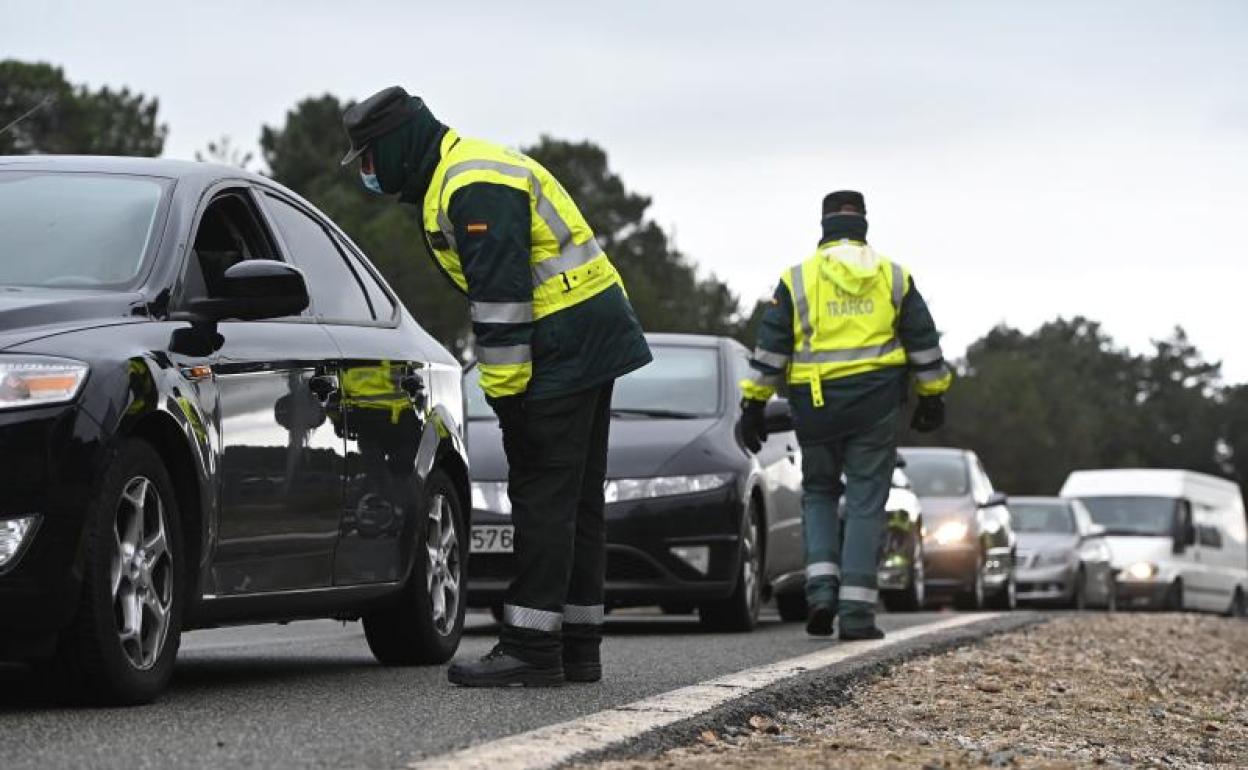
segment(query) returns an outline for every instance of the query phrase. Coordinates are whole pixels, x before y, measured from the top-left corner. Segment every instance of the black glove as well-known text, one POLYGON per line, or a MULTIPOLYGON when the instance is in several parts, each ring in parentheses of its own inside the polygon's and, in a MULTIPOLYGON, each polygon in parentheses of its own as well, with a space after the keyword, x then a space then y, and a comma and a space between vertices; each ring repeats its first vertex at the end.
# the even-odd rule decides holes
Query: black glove
POLYGON ((940 428, 945 422, 945 404, 942 396, 921 396, 918 400, 918 404, 914 412, 911 422, 911 426, 914 430, 925 433, 934 431, 940 428))
POLYGON ((768 432, 765 420, 765 402, 748 398, 742 400, 741 405, 742 412, 736 427, 738 438, 748 451, 756 454, 768 437, 768 432))
POLYGON ((498 418, 501 429, 506 431, 514 427, 519 427, 522 423, 524 415, 524 393, 509 396, 497 397, 485 397, 498 418))

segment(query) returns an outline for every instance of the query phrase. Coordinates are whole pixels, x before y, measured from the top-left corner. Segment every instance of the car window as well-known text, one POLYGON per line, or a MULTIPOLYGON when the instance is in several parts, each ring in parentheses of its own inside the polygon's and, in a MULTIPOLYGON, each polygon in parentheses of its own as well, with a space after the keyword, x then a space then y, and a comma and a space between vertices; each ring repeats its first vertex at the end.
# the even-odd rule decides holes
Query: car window
POLYGON ((361 284, 364 288, 375 319, 381 321, 389 320, 394 314, 394 302, 376 279, 366 265, 362 264, 364 260, 357 251, 335 234, 334 239, 339 245, 343 253, 347 255, 361 284))
POLYGON ((967 495, 970 490, 970 483, 968 465, 960 454, 916 451, 908 451, 904 453, 906 461, 905 472, 910 478, 915 493, 922 497, 959 497, 967 495))
POLYGON ((1080 498, 1095 523, 1105 527, 1107 535, 1134 536, 1166 536, 1172 534, 1177 511, 1182 501, 1173 498, 1140 496, 1088 496, 1080 498))
POLYGON ((1075 534, 1077 530, 1074 517, 1069 507, 1061 502, 1044 503, 1022 502, 1011 502, 1010 509, 1014 529, 1018 532, 1034 533, 1075 534))
POLYGON ((313 308, 318 318, 325 320, 355 322, 373 322, 373 316, 366 296, 358 278, 333 240, 319 222, 295 206, 271 194, 266 194, 266 202, 287 247, 291 262, 304 272, 313 308))
POLYGON ((692 417, 716 416, 720 410, 720 376, 719 353, 716 348, 661 344, 651 344, 653 362, 616 380, 611 406, 614 412, 657 417, 672 415, 692 417))

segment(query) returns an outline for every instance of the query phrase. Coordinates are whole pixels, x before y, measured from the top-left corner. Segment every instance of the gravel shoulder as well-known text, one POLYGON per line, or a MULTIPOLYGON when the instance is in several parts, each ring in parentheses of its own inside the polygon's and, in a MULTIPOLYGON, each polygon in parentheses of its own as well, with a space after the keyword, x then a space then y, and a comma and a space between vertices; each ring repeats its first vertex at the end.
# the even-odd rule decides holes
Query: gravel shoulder
POLYGON ((1248 622, 1213 617, 1172 614, 1074 614, 1055 617, 1051 622, 992 637, 973 645, 908 660, 830 689, 816 701, 804 700, 800 709, 754 714, 706 729, 690 730, 687 744, 656 754, 583 766, 597 770, 726 769, 763 767, 916 768, 943 770, 978 767, 1058 768, 1095 766, 1179 768, 1248 766, 1248 622))

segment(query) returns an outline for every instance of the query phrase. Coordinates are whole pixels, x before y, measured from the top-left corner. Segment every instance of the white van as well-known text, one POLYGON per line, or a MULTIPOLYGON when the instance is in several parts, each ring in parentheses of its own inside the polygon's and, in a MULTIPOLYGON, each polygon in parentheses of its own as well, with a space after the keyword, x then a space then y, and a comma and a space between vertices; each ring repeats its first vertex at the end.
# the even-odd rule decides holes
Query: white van
POLYGON ((1248 610, 1248 538, 1243 499, 1236 483, 1209 475, 1182 470, 1124 469, 1074 471, 1062 486, 1061 495, 1082 500, 1095 522, 1104 528, 1116 576, 1119 606, 1140 606, 1173 609, 1191 609, 1244 615, 1248 610))

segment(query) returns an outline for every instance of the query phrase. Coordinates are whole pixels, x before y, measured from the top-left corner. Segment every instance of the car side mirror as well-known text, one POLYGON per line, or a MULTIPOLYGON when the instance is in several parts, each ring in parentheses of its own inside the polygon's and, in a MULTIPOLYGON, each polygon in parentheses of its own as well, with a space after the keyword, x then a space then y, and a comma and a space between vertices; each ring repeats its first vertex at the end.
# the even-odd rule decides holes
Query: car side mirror
POLYGON ((1187 547, 1196 544, 1196 529, 1194 525, 1190 504, 1183 500, 1178 505, 1175 512, 1173 539, 1173 552, 1177 554, 1183 552, 1187 547))
POLYGON ((1008 498, 1006 494, 1002 492, 992 492, 985 502, 980 505, 981 508, 989 508, 999 506, 1003 506, 1007 504, 1008 498))
POLYGON ((218 296, 192 299, 187 306, 191 317, 212 322, 229 319, 258 320, 298 315, 308 307, 310 302, 305 280, 301 271, 285 263, 273 260, 248 260, 229 267, 223 274, 218 296))
POLYGON ((1100 524, 1093 523, 1089 526, 1085 535, 1085 539, 1095 538, 1104 536, 1106 531, 1106 527, 1100 524))
POLYGON ((780 433, 794 430, 794 423, 790 404, 786 399, 774 398, 766 404, 764 411, 764 418, 766 427, 769 433, 780 433))
POLYGON ((907 464, 905 457, 898 451, 895 458, 895 467, 900 469, 904 469, 907 464))

